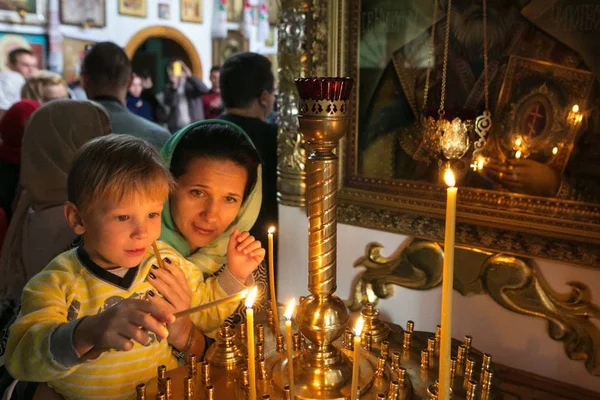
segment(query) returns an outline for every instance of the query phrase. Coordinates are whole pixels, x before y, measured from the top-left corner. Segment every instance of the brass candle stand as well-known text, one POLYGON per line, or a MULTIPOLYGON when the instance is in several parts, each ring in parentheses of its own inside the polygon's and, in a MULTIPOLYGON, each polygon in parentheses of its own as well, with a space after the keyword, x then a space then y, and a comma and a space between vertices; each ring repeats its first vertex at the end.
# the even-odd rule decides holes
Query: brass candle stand
MULTIPOLYGON (((338 159, 334 151, 348 127, 350 117, 347 113, 352 85, 350 78, 310 78, 296 80, 300 101, 300 129, 309 147, 307 171, 309 235, 308 296, 301 298, 296 313, 297 332, 293 338, 294 399, 350 399, 354 333, 350 329, 350 315, 343 301, 336 296, 336 203, 338 159)), ((360 399, 437 399, 437 384, 439 361, 440 329, 433 333, 415 331, 411 320, 404 329, 394 324, 383 322, 373 304, 368 304, 360 311, 364 321, 360 361, 359 387, 360 399)), ((224 323, 217 336, 217 342, 208 350, 201 368, 183 367, 165 373, 160 369, 160 377, 138 388, 138 398, 159 399, 167 378, 171 378, 169 394, 164 393, 166 399, 233 399, 245 400, 249 398, 249 381, 247 363, 247 342, 243 323, 236 327, 224 323)), ((273 315, 259 313, 256 317, 256 362, 258 399, 291 399, 287 360, 281 326, 275 328, 273 315)), ((466 336, 462 342, 453 339, 452 350, 451 390, 453 399, 492 400, 493 369, 490 356, 473 350, 471 337, 466 336)))

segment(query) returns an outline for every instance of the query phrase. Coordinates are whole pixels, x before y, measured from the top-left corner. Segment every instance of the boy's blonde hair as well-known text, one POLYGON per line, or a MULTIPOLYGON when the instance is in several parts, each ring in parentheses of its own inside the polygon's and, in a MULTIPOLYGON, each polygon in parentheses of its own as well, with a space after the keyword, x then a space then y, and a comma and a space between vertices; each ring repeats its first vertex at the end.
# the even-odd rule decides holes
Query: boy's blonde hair
POLYGON ((118 134, 111 134, 96 138, 83 145, 76 154, 69 171, 67 183, 68 199, 81 211, 89 209, 100 202, 114 201, 119 202, 124 198, 139 196, 152 201, 165 201, 174 185, 174 181, 170 173, 163 163, 158 153, 148 142, 130 135, 118 134))

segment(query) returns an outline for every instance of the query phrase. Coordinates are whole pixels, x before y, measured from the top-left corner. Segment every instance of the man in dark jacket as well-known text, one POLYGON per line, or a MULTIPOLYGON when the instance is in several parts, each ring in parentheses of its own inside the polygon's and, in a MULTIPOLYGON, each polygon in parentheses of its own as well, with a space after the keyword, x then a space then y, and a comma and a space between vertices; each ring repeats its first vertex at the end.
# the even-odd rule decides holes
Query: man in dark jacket
POLYGON ((235 123, 243 129, 249 136, 260 154, 263 165, 263 200, 260 214, 250 233, 266 245, 268 226, 277 226, 278 216, 276 181, 277 155, 277 126, 266 122, 267 118, 272 111, 275 99, 274 90, 274 77, 271 67, 271 62, 264 56, 254 53, 239 53, 229 58, 221 67, 220 84, 222 101, 225 111, 219 118, 235 123))
POLYGON ((96 43, 87 53, 82 64, 81 79, 82 85, 86 91, 88 98, 97 102, 106 108, 110 117, 112 132, 119 134, 131 134, 146 140, 160 150, 163 144, 169 139, 170 135, 165 129, 149 121, 130 112, 125 105, 127 91, 132 79, 132 67, 131 62, 122 48, 111 42, 96 43))
POLYGON ((204 119, 204 108, 202 100, 202 95, 207 94, 210 90, 200 79, 193 75, 189 67, 179 60, 170 63, 167 69, 170 82, 164 90, 164 103, 170 110, 168 120, 168 127, 173 133, 193 122, 204 119))

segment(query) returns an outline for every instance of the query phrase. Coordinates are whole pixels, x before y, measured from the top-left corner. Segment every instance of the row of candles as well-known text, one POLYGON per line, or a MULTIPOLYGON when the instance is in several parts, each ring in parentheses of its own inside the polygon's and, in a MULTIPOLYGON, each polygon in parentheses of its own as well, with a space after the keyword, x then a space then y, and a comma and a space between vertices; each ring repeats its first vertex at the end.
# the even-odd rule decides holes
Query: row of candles
MULTIPOLYGON (((453 281, 457 191, 454 174, 450 168, 445 173, 444 179, 447 185, 447 200, 445 224, 444 256, 442 290, 440 351, 439 374, 439 400, 450 400, 451 364, 451 337, 453 281)), ((246 309, 248 350, 248 367, 250 390, 249 396, 250 400, 256 400, 256 371, 253 305, 257 295, 257 288, 255 287, 250 290, 245 302, 246 309)), ((294 397, 294 386, 292 328, 291 322, 295 306, 295 298, 289 302, 284 314, 285 320, 285 337, 287 352, 288 382, 292 400, 294 397)), ((358 388, 361 341, 361 337, 364 321, 361 316, 356 323, 354 331, 352 380, 351 385, 351 400, 357 400, 359 395, 358 388)), ((268 232, 268 249, 269 287, 276 334, 279 334, 279 324, 274 277, 273 238, 274 230, 272 226, 268 232)))

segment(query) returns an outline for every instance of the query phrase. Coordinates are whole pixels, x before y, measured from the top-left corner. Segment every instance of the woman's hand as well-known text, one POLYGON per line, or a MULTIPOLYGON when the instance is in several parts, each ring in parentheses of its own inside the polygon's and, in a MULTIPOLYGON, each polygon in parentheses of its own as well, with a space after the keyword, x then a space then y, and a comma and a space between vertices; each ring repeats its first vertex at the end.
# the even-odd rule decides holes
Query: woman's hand
POLYGON ((255 270, 265 257, 265 250, 257 240, 247 232, 241 232, 236 228, 231 235, 228 246, 227 257, 227 265, 233 276, 241 282, 245 283, 249 275, 255 270))
MULTIPOLYGON (((148 276, 148 280, 163 297, 157 296, 154 291, 148 292, 150 302, 159 305, 171 313, 175 313, 187 309, 191 306, 191 301, 192 293, 188 285, 187 278, 179 266, 167 258, 164 258, 164 263, 165 269, 161 269, 157 265, 153 265, 148 276)), ((192 324, 189 317, 181 317, 174 322, 167 325, 169 331, 169 335, 168 339, 170 344, 177 348, 183 347, 188 336, 192 324), (177 345, 183 342, 182 346, 177 345)))

